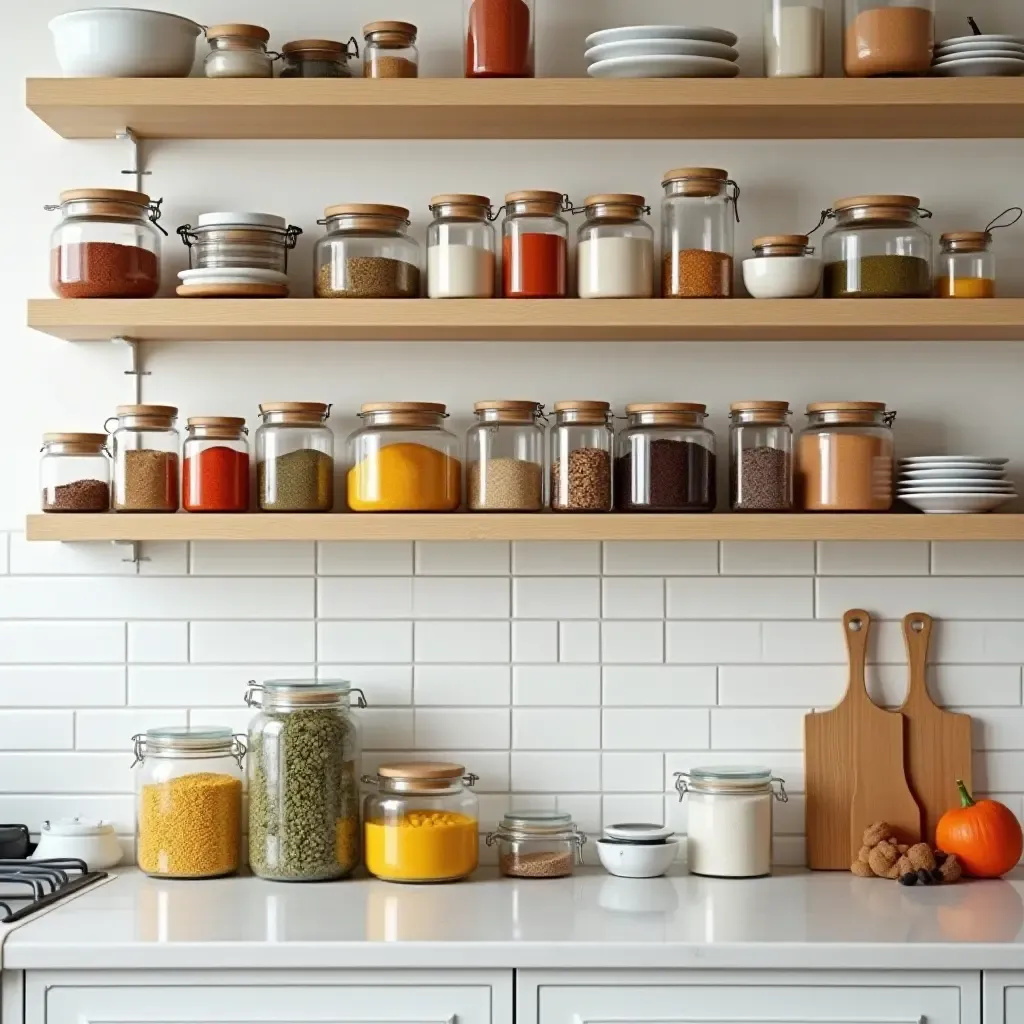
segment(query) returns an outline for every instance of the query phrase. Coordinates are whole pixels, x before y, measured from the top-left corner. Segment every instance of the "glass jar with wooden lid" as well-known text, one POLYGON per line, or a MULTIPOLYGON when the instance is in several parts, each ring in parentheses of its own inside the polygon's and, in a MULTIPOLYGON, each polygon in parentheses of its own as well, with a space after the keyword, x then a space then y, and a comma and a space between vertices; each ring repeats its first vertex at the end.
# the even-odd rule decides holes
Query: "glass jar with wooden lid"
POLYGON ((261 422, 255 436, 258 504, 262 511, 323 513, 332 511, 334 498, 334 435, 327 423, 331 408, 329 404, 313 402, 269 402, 259 406, 261 422))
POLYGON ((200 416, 188 418, 186 438, 183 445, 182 506, 186 512, 248 512, 250 471, 248 433, 243 417, 200 416))
POLYGON ((894 446, 892 427, 896 414, 880 402, 821 402, 807 405, 808 424, 800 434, 797 449, 797 481, 802 509, 813 512, 887 512, 893 504, 894 446))
POLYGON ((961 231, 945 233, 940 236, 940 251, 935 280, 935 297, 940 298, 994 298, 996 294, 995 269, 995 258, 991 247, 992 237, 987 231, 961 231))
POLYGON ((416 26, 406 21, 375 21, 364 27, 363 78, 418 78, 419 53, 416 46, 417 30, 416 26))
POLYGON ((294 248, 303 229, 287 223, 285 217, 257 212, 212 212, 200 214, 194 227, 190 224, 181 225, 176 232, 189 250, 189 264, 191 269, 255 269, 272 272, 287 286, 288 253, 294 248))
POLYGON ((481 195, 451 193, 434 196, 430 201, 429 208, 434 218, 427 230, 427 295, 431 298, 493 298, 496 290, 496 245, 489 198, 481 195))
POLYGON ((503 293, 506 298, 564 298, 567 293, 568 240, 568 223, 560 214, 571 209, 571 204, 562 193, 542 190, 523 190, 505 195, 505 215, 503 223, 503 293))
POLYGON ((584 202, 586 218, 578 233, 577 262, 578 294, 580 298, 650 298, 654 293, 654 232, 643 216, 651 211, 642 196, 630 194, 600 194, 587 197, 584 202))
POLYGON ((789 423, 790 409, 787 401, 737 401, 730 406, 730 509, 735 512, 791 512, 794 507, 793 431, 789 423))
POLYGON ((177 408, 163 405, 133 404, 117 406, 115 416, 107 421, 108 430, 112 421, 117 423, 109 442, 113 464, 113 507, 115 511, 140 512, 176 512, 179 506, 179 435, 176 428, 177 408))
POLYGON ((783 234, 757 237, 752 242, 753 255, 742 262, 743 279, 748 292, 753 298, 764 299, 812 297, 816 295, 821 283, 822 268, 820 260, 814 257, 814 249, 809 244, 809 236, 805 234, 783 234))
POLYGON ((209 78, 273 78, 273 58, 268 52, 267 46, 271 33, 261 26, 245 24, 226 24, 209 27, 205 32, 211 49, 204 62, 205 75, 209 78))
POLYGON ((284 65, 280 75, 282 79, 303 78, 353 78, 349 64, 350 60, 359 56, 358 45, 354 36, 347 43, 323 39, 302 39, 288 42, 282 47, 281 55, 284 65))
POLYGON ((534 76, 534 64, 535 0, 465 0, 465 78, 530 78, 534 76))
POLYGON ((497 829, 486 836, 487 846, 497 845, 499 855, 499 871, 503 876, 526 878, 557 878, 571 876, 576 865, 582 865, 582 849, 586 842, 586 833, 581 833, 569 812, 544 809, 511 811, 505 814, 497 829))
POLYGON ((43 512, 64 513, 92 513, 107 512, 110 507, 110 461, 106 445, 108 438, 105 433, 44 433, 40 463, 41 508, 43 512))
POLYGON ((544 447, 543 406, 535 401, 511 400, 490 400, 475 403, 476 421, 467 433, 467 503, 470 510, 536 512, 543 508, 544 447))
POLYGON ((903 76, 927 75, 933 59, 936 0, 845 0, 845 29, 843 55, 844 70, 846 77, 903 76))
POLYGON ((615 437, 610 406, 608 402, 588 400, 557 401, 554 406, 555 421, 550 432, 550 505, 553 512, 610 512, 613 506, 612 468, 615 437))

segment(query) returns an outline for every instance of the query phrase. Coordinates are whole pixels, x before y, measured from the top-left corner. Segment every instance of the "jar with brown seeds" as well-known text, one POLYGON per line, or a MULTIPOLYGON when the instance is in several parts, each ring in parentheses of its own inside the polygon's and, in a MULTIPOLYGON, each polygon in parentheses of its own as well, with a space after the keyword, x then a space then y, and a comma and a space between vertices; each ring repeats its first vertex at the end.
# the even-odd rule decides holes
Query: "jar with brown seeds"
POLYGON ((567 512, 609 512, 613 508, 612 459, 615 439, 610 406, 607 402, 588 400, 557 401, 554 406, 555 422, 551 430, 551 444, 550 503, 552 511, 567 512))
POLYGON ((41 507, 43 512, 60 513, 89 512, 107 512, 110 505, 110 462, 106 447, 108 435, 99 433, 49 433, 43 435, 42 456, 40 462, 41 507))
POLYGON ((363 74, 365 78, 418 78, 419 53, 416 46, 417 28, 414 24, 398 21, 377 21, 364 26, 363 74))
POLYGON ((467 482, 468 508, 473 511, 504 511, 535 512, 543 509, 544 447, 543 406, 536 402, 527 400, 487 400, 475 403, 476 421, 467 433, 467 482))
POLYGON ((733 403, 730 408, 730 509, 741 512, 791 512, 794 508, 794 441, 789 419, 791 413, 788 403, 783 401, 742 401, 733 403))
POLYGON ((117 425, 111 437, 110 446, 113 463, 113 507, 115 511, 138 512, 175 512, 179 506, 179 436, 175 425, 178 410, 171 406, 136 404, 118 406, 114 417, 108 423, 115 421, 117 425))
POLYGON ((582 864, 582 848, 586 841, 586 835, 581 833, 567 811, 537 810, 511 811, 505 814, 497 829, 486 837, 487 846, 497 845, 499 855, 499 870, 503 876, 521 878, 559 878, 572 875, 576 864, 582 864))

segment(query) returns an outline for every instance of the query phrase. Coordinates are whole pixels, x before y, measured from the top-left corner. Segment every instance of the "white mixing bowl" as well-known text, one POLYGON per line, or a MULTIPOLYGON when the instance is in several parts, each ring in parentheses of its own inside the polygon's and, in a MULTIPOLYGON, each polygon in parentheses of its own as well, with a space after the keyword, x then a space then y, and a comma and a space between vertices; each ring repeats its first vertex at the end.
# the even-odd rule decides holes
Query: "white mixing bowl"
POLYGON ((600 861, 608 872, 619 877, 632 878, 655 878, 665 873, 676 858, 679 850, 679 839, 673 839, 663 843, 647 844, 630 844, 610 842, 606 840, 598 840, 596 844, 600 861))
POLYGON ((756 299, 808 298, 816 295, 822 279, 822 265, 820 259, 804 256, 749 257, 743 261, 742 268, 744 283, 749 294, 756 299))

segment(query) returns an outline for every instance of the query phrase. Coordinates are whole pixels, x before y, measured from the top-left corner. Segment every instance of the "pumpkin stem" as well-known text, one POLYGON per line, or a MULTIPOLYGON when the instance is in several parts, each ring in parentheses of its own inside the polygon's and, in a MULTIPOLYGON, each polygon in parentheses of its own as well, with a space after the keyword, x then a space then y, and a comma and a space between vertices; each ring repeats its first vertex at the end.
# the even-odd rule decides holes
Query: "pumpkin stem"
POLYGON ((962 807, 966 808, 975 806, 975 802, 971 795, 968 791, 962 779, 957 779, 956 782, 960 797, 962 807))

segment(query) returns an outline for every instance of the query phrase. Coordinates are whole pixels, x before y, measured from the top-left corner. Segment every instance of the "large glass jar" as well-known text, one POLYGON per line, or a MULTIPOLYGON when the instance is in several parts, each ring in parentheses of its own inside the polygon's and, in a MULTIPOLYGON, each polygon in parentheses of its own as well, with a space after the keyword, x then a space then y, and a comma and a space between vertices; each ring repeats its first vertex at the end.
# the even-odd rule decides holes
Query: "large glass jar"
POLYGON ((359 783, 361 748, 358 726, 351 712, 351 696, 356 693, 359 707, 366 706, 362 693, 343 681, 271 680, 259 685, 250 682, 245 703, 259 709, 248 732, 249 862, 253 872, 263 878, 284 881, 320 881, 345 877, 359 864, 359 783))
POLYGON ((618 435, 615 481, 616 509, 626 512, 713 512, 716 504, 716 468, 715 435, 704 424, 707 414, 706 406, 701 404, 668 402, 631 404, 626 407, 627 425, 618 435))
POLYGON ((183 726, 152 729, 134 738, 138 867, 154 877, 207 878, 231 875, 239 869, 242 830, 243 758, 247 750, 241 736, 234 736, 229 728, 210 726, 183 726))
POLYGON ((487 846, 497 845, 499 856, 499 871, 503 876, 522 878, 559 878, 572 875, 576 864, 582 864, 582 848, 586 841, 586 833, 580 833, 570 814, 566 812, 549 810, 526 810, 506 813, 497 829, 486 837, 487 846))
POLYGON ((962 231, 942 234, 940 238, 940 252, 935 273, 935 298, 992 298, 996 297, 995 258, 991 247, 992 237, 988 231, 962 231))
POLYGON ((823 402, 807 405, 808 424, 800 434, 797 452, 797 477, 802 509, 814 512, 887 512, 893 504, 894 446, 892 426, 896 413, 887 411, 884 402, 823 402))
POLYGON ((144 512, 176 512, 179 506, 179 435, 175 425, 178 410, 174 407, 158 405, 121 405, 116 408, 116 428, 112 433, 111 450, 113 465, 113 507, 115 511, 144 512))
POLYGON ((271 512, 329 512, 334 506, 334 435, 327 423, 330 412, 330 404, 301 402, 273 402, 260 405, 261 424, 256 433, 257 490, 260 510, 271 512))
POLYGON ((376 877, 394 882, 448 882, 466 878, 478 865, 479 821, 478 799, 468 789, 478 780, 474 774, 467 775, 464 766, 440 762, 381 764, 375 776, 363 776, 363 782, 377 787, 377 792, 368 794, 364 803, 364 835, 366 868, 376 877))
POLYGON ((932 62, 934 47, 935 0, 845 0, 844 72, 849 77, 859 77, 927 74, 932 62))
POLYGON ((765 26, 764 30, 765 74, 767 78, 819 78, 824 76, 825 34, 824 0, 765 0, 765 26))
POLYGON ((411 402, 364 403, 359 414, 363 426, 348 438, 347 497, 350 510, 357 512, 453 512, 459 508, 461 500, 462 463, 459 439, 443 427, 448 412, 443 404, 411 402))
POLYGON ((364 26, 363 77, 376 79, 417 78, 419 57, 416 45, 417 29, 415 25, 400 21, 377 21, 364 26))
POLYGON ((612 465, 614 445, 614 434, 610 404, 602 401, 574 400, 557 402, 554 406, 555 422, 551 429, 550 480, 550 504, 553 512, 607 512, 612 510, 612 465))
POLYGON ((210 27, 205 31, 211 48, 204 62, 205 75, 209 78, 273 78, 273 59, 266 48, 270 38, 270 32, 261 26, 242 24, 227 24, 210 27))
POLYGON ((604 194, 589 196, 584 203, 586 218, 578 233, 577 264, 578 293, 580 298, 650 298, 654 292, 654 231, 642 216, 650 211, 643 196, 628 194, 604 194))
POLYGON ((492 400, 477 402, 474 407, 476 421, 467 433, 467 504, 471 511, 509 511, 528 512, 539 511, 543 508, 544 430, 540 422, 543 415, 543 406, 533 401, 492 400))
POLYGON ((466 41, 465 74, 466 78, 529 78, 534 76, 534 0, 465 0, 465 37, 466 41))
POLYGON ((187 512, 247 512, 249 504, 250 459, 245 420, 239 417, 192 417, 187 420, 187 432, 183 447, 182 506, 187 512))
POLYGON ((443 194, 432 197, 429 208, 434 217, 427 230, 427 293, 429 298, 493 298, 496 288, 495 230, 490 221, 490 201, 487 197, 468 194, 443 194))
POLYGON ((527 190, 507 194, 505 198, 505 217, 503 223, 503 293, 506 298, 563 298, 567 295, 568 224, 560 215, 567 203, 562 193, 540 190, 527 190))
POLYGON ((285 218, 256 212, 213 212, 199 215, 196 226, 182 225, 176 231, 189 250, 189 263, 191 269, 255 269, 272 271, 283 276, 287 272, 289 251, 295 248, 298 236, 302 234, 301 228, 288 225, 285 218))
POLYGON ((692 167, 668 171, 662 180, 665 193, 662 210, 662 293, 666 298, 727 298, 733 295, 734 224, 738 221, 739 188, 723 169, 692 167))
POLYGON ((327 234, 317 243, 315 293, 318 298, 418 298, 420 293, 420 256, 418 243, 407 235, 409 211, 402 207, 373 204, 341 204, 325 209, 325 219, 317 222, 327 226, 327 234))
POLYGON ((735 512, 791 512, 794 506, 793 433, 789 422, 790 410, 787 402, 769 401, 745 401, 733 403, 730 408, 730 509, 735 512))
POLYGON ((920 220, 931 216, 930 212, 921 208, 917 197, 897 195, 866 195, 837 200, 825 216, 835 218, 835 224, 823 238, 824 286, 823 293, 826 298, 901 298, 930 297, 932 289, 932 237, 921 225, 920 220))
POLYGON ((354 57, 358 57, 358 44, 353 36, 347 43, 332 40, 318 39, 305 39, 288 42, 282 48, 281 55, 285 64, 279 76, 284 79, 299 78, 352 78, 352 73, 348 62, 354 57))
POLYGON ((45 433, 43 437, 42 454, 40 466, 41 507, 43 512, 63 513, 86 512, 107 512, 110 507, 110 463, 106 446, 108 435, 95 433, 45 433))
POLYGON ((51 288, 59 298, 148 298, 157 294, 160 282, 161 237, 156 225, 160 215, 160 202, 153 203, 146 194, 115 189, 76 189, 61 193, 59 206, 46 206, 46 210, 61 210, 62 220, 51 235, 51 288))

